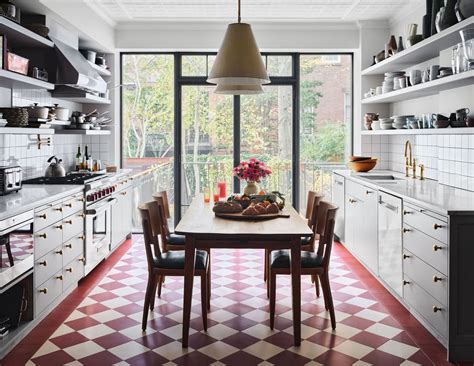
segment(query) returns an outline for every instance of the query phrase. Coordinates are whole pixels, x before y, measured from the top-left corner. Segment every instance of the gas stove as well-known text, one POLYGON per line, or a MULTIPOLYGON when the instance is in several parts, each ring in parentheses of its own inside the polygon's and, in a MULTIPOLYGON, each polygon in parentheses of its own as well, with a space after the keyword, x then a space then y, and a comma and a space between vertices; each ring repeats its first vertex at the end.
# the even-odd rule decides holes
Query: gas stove
POLYGON ((63 177, 39 177, 30 179, 23 181, 23 184, 39 184, 62 185, 60 184, 67 185, 83 185, 94 181, 103 178, 105 174, 83 173, 70 173, 63 177))

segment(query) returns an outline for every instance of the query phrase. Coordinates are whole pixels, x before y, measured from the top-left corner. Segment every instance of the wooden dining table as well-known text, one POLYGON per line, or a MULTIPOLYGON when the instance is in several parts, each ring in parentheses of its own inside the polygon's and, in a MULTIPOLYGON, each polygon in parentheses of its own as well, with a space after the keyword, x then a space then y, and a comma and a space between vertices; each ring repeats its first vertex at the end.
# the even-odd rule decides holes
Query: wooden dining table
POLYGON ((184 298, 183 313, 182 346, 188 347, 191 308, 194 274, 195 253, 197 249, 229 248, 240 249, 290 249, 290 258, 292 290, 293 332, 295 346, 300 346, 301 340, 301 238, 311 236, 312 232, 304 218, 292 207, 285 207, 283 213, 290 217, 280 217, 275 219, 260 221, 250 221, 232 220, 215 217, 212 210, 213 204, 204 202, 202 195, 198 195, 192 202, 190 206, 175 229, 175 233, 186 236, 185 253, 184 298))

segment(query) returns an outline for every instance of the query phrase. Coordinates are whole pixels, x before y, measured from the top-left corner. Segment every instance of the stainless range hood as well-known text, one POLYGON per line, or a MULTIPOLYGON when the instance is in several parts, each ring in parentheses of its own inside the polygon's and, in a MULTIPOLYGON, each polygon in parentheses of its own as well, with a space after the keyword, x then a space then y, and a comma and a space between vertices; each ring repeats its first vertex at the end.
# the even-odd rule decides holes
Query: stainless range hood
POLYGON ((56 85, 66 86, 72 89, 72 93, 76 89, 91 92, 97 94, 102 94, 106 92, 107 88, 107 84, 95 70, 90 66, 88 61, 84 57, 78 50, 68 45, 54 37, 50 37, 55 45, 55 49, 58 55, 58 67, 56 85))

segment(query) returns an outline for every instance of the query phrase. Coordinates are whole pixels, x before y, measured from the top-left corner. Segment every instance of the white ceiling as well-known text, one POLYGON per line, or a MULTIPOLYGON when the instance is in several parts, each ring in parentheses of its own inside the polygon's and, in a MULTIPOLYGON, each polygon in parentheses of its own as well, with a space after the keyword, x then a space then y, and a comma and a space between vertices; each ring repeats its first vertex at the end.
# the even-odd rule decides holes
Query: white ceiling
MULTIPOLYGON (((247 22, 256 21, 273 21, 277 20, 300 21, 326 20, 333 21, 348 21, 374 19, 390 19, 395 13, 399 13, 401 9, 407 8, 424 0, 242 0, 242 20, 247 22)), ((86 0, 89 6, 103 17, 110 19, 113 23, 130 22, 163 21, 229 21, 236 18, 237 8, 237 0, 86 0)))

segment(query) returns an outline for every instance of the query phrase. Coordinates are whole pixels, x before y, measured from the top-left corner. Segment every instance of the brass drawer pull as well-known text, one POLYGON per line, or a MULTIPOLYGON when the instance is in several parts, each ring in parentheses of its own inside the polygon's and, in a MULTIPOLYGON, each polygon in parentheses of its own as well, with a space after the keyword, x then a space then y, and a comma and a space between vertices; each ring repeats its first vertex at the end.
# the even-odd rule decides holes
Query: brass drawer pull
POLYGON ((65 247, 66 248, 72 249, 72 244, 66 244, 65 247))
POLYGON ((433 244, 433 251, 436 251, 444 249, 442 248, 444 247, 435 244, 434 246, 433 244))
POLYGON ((44 261, 38 262, 38 264, 46 267, 47 266, 47 262, 45 259, 44 261))
POLYGON ((413 212, 404 210, 403 213, 403 215, 407 215, 412 214, 412 213, 413 212))
POLYGON ((61 207, 59 208, 55 208, 54 210, 56 211, 63 212, 63 208, 61 207))
POLYGON ((403 259, 407 259, 412 257, 411 256, 406 254, 404 254, 403 257, 403 259))
POLYGON ((410 281, 408 281, 404 280, 403 283, 404 286, 410 284, 410 281))
POLYGON ((83 213, 82 213, 78 215, 79 217, 84 218, 85 218, 86 215, 83 213))
POLYGON ((47 218, 47 215, 45 214, 41 214, 36 217, 40 218, 45 219, 47 218))
POLYGON ((73 268, 71 267, 72 268, 67 268, 66 271, 72 273, 73 272, 73 268))
POLYGON ((73 222, 72 220, 65 220, 64 223, 67 224, 71 224, 72 226, 73 222))
POLYGON ((374 191, 366 190, 366 195, 368 195, 374 193, 374 191))
POLYGON ((436 230, 443 227, 443 225, 438 224, 434 223, 436 224, 433 224, 433 229, 436 230))
POLYGON ((83 235, 82 235, 78 237, 78 239, 83 240, 85 240, 85 236, 83 235))
POLYGON ((439 277, 435 275, 434 277, 433 275, 433 282, 437 283, 438 282, 443 280, 443 278, 439 277))
POLYGON ((355 199, 349 198, 349 203, 354 203, 357 201, 355 199))
POLYGON ((63 251, 61 250, 57 250, 59 251, 55 251, 56 254, 63 255, 63 251))
POLYGON ((120 194, 123 196, 127 195, 127 192, 121 192, 120 194))
POLYGON ((79 261, 83 263, 85 263, 85 258, 80 258, 79 261))
POLYGON ((403 233, 406 233, 411 231, 411 229, 404 228, 403 231, 403 233))
POLYGON ((433 307, 433 312, 436 313, 443 310, 442 308, 435 305, 433 307))
POLYGON ((63 280, 63 276, 61 275, 57 276, 56 275, 56 279, 63 281, 61 280, 63 280))
POLYGON ((41 234, 38 234, 38 237, 45 239, 47 238, 47 234, 45 233, 41 234))
POLYGON ((61 230, 63 229, 63 226, 62 225, 58 225, 54 228, 61 230))
POLYGON ((64 204, 65 208, 66 207, 72 208, 72 203, 67 203, 69 204, 64 204))
POLYGON ((78 198, 79 203, 80 202, 84 202, 85 201, 84 197, 80 197, 82 198, 78 198))
POLYGON ((42 288, 44 289, 37 290, 41 293, 47 294, 48 293, 48 289, 46 288, 42 288))

